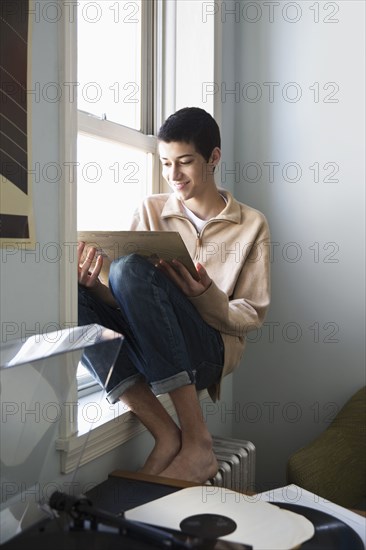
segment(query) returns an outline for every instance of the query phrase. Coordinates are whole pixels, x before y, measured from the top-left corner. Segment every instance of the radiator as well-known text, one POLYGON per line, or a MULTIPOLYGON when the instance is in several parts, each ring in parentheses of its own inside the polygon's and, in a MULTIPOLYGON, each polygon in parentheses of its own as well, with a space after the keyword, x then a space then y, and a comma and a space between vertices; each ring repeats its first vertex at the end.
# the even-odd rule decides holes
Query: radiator
POLYGON ((255 484, 255 447, 253 443, 249 441, 236 439, 213 436, 213 448, 219 467, 216 476, 209 481, 211 485, 225 488, 240 492, 253 491, 255 484))

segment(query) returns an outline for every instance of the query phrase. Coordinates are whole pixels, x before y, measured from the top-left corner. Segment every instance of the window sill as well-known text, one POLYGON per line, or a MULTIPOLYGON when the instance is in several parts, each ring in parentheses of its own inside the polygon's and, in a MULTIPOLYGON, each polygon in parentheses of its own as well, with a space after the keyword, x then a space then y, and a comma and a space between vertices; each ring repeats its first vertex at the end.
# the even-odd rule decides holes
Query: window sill
MULTIPOLYGON (((133 413, 122 403, 112 405, 107 402, 102 391, 97 392, 80 398, 78 402, 78 432, 67 438, 59 438, 56 442, 56 449, 61 452, 61 472, 67 474, 110 451, 146 430, 133 413)), ((171 416, 175 415, 175 409, 168 395, 162 395, 158 398, 171 416)), ((200 395, 200 400, 206 398, 207 394, 204 390, 200 395)))

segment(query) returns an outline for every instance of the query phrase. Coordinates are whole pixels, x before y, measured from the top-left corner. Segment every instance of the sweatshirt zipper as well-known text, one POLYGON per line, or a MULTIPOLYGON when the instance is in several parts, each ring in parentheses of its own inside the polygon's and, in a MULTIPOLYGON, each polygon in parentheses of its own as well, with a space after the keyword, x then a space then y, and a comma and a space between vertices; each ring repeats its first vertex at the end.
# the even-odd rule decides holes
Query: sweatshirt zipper
POLYGON ((213 220, 208 220, 207 222, 202 229, 201 232, 197 230, 193 223, 192 222, 189 218, 183 215, 179 215, 175 214, 172 216, 185 220, 192 226, 196 233, 196 248, 194 258, 194 262, 199 261, 200 254, 200 250, 202 246, 202 234, 204 230, 213 220))
POLYGON ((208 220, 206 224, 202 227, 201 231, 198 231, 195 227, 193 223, 187 218, 185 219, 187 219, 189 223, 191 223, 194 228, 196 232, 196 248, 194 260, 199 262, 200 254, 200 250, 202 247, 202 235, 204 231, 208 225, 215 222, 216 221, 220 221, 218 220, 212 219, 214 220, 208 220))
POLYGON ((191 225, 194 230, 196 234, 196 247, 193 259, 194 262, 199 261, 200 251, 200 249, 202 245, 202 239, 201 234, 202 236, 202 231, 200 232, 197 230, 195 226, 189 218, 183 215, 179 215, 175 214, 174 217, 176 217, 185 220, 191 225))
POLYGON ((200 250, 202 245, 201 233, 198 231, 197 230, 196 239, 196 244, 195 257, 195 261, 199 261, 200 254, 200 250))

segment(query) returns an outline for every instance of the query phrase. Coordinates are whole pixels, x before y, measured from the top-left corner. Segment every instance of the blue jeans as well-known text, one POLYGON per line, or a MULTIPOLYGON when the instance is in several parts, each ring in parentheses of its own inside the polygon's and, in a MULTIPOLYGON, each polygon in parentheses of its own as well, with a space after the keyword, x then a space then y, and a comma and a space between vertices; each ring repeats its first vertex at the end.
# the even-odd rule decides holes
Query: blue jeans
MULTIPOLYGON (((110 269, 109 284, 120 309, 114 309, 99 300, 86 288, 79 285, 79 325, 97 323, 120 333, 125 337, 111 376, 106 386, 107 398, 111 403, 115 403, 124 391, 141 379, 147 382, 155 394, 167 393, 187 384, 195 384, 199 391, 219 381, 224 363, 224 346, 220 333, 203 321, 199 313, 189 300, 168 277, 147 260, 136 254, 131 254, 113 262, 110 269)), ((86 367, 103 387, 110 367, 97 358, 98 350, 86 350, 86 367)))

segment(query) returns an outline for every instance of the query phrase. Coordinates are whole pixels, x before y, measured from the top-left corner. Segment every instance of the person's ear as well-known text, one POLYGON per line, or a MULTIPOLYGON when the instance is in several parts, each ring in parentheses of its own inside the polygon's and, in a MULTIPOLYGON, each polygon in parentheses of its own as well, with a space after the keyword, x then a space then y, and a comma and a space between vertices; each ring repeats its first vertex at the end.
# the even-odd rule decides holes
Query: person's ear
POLYGON ((210 156, 209 163, 213 165, 213 167, 217 166, 221 158, 221 151, 219 147, 215 147, 212 152, 210 156))

